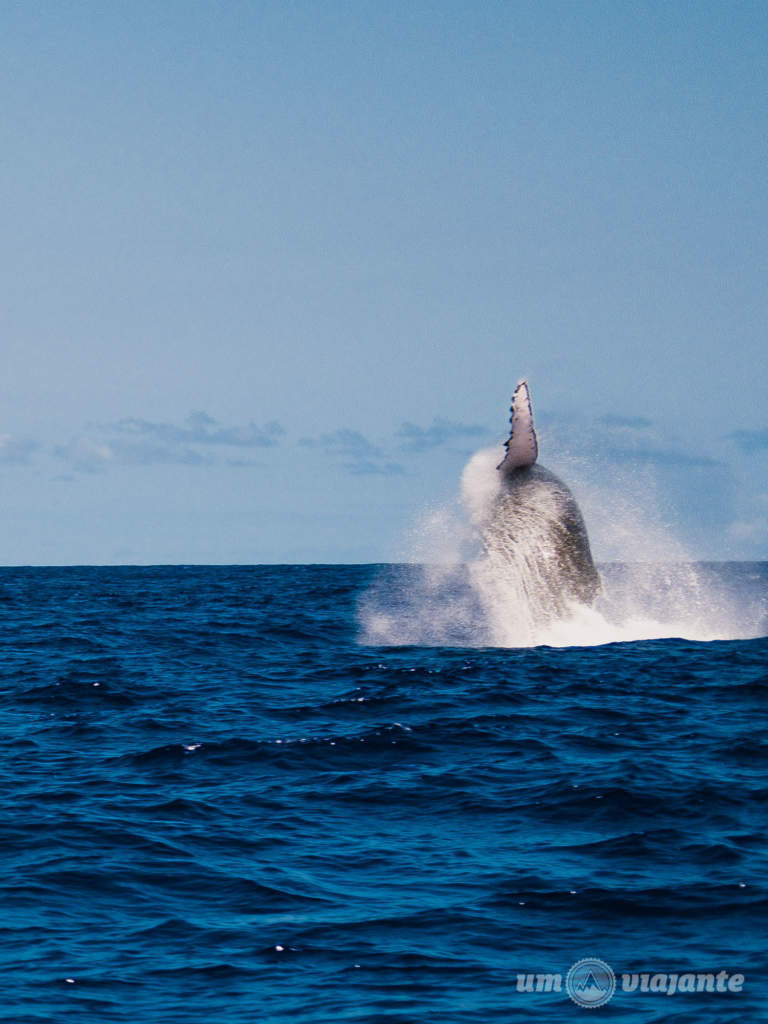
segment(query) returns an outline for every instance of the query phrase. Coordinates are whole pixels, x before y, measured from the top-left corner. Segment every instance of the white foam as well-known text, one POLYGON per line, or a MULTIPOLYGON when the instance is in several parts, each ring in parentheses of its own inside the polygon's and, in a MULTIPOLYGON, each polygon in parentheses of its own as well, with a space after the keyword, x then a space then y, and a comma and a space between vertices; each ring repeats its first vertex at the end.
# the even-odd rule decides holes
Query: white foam
POLYGON ((633 477, 612 478, 610 486, 585 484, 562 472, 582 507, 595 557, 601 569, 602 591, 592 607, 571 603, 556 620, 537 604, 535 575, 540 569, 544 540, 530 530, 529 550, 508 558, 503 545, 489 548, 482 543, 482 531, 499 489, 498 449, 484 449, 472 455, 461 476, 461 501, 425 511, 412 532, 409 559, 416 564, 406 577, 378 579, 362 600, 360 610, 364 642, 375 644, 412 644, 515 647, 548 646, 591 646, 616 642, 677 637, 699 641, 748 638, 765 633, 766 609, 763 593, 736 594, 714 568, 693 562, 690 553, 658 514, 655 483, 646 471, 633 477), (599 564, 609 558, 614 564, 599 564))

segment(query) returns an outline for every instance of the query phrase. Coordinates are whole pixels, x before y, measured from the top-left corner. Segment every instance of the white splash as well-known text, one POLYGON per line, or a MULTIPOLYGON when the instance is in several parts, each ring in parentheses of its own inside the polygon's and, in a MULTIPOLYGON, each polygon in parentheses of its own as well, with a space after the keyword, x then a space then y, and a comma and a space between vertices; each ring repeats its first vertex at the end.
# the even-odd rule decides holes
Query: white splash
POLYGON ((484 546, 481 533, 499 489, 498 449, 477 451, 467 463, 461 478, 461 499, 450 505, 429 509, 412 532, 409 566, 385 574, 375 582, 360 604, 363 642, 371 644, 524 647, 538 646, 590 646, 616 642, 675 637, 699 641, 755 637, 766 633, 766 604, 762 589, 740 592, 716 567, 693 562, 671 527, 659 518, 654 481, 647 475, 611 479, 612 487, 579 484, 572 473, 562 473, 581 506, 602 579, 602 591, 592 607, 570 602, 556 618, 538 601, 536 581, 543 541, 532 532, 530 557, 508 557, 502 546, 484 546))

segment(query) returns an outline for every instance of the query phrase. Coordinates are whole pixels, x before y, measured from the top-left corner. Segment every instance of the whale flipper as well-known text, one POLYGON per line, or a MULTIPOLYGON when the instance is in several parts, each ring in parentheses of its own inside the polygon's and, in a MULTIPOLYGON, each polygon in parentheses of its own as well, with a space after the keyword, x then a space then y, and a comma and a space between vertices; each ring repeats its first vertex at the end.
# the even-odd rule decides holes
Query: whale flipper
POLYGON ((501 478, 501 484, 482 533, 483 544, 494 565, 526 595, 532 620, 539 624, 564 615, 571 601, 590 604, 600 591, 600 579, 592 558, 587 531, 576 500, 567 485, 543 466, 536 464, 538 449, 529 390, 526 380, 520 380, 512 399, 510 437, 505 443, 506 455, 497 468, 501 478))
POLYGON ((523 379, 518 383, 513 395, 510 411, 510 421, 511 429, 509 438, 505 443, 506 453, 504 458, 497 468, 504 474, 518 468, 531 466, 535 463, 538 455, 538 444, 534 426, 531 400, 527 381, 523 379))

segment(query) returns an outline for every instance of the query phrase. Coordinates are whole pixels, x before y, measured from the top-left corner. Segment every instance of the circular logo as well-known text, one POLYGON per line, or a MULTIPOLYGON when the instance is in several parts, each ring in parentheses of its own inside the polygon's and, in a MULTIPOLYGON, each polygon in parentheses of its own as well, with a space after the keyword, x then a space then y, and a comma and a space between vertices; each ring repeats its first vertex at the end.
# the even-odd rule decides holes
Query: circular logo
POLYGON ((615 975, 611 967, 602 960, 595 958, 585 958, 574 963, 569 970, 566 980, 565 987, 572 1001, 585 1008, 595 1008, 606 1004, 614 994, 616 985, 615 975))

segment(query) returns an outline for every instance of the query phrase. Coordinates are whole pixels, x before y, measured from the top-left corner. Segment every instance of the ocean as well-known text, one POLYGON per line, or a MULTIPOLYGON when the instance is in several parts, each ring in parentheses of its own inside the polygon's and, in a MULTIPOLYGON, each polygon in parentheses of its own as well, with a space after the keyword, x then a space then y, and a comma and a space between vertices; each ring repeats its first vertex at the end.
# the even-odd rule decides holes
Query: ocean
MULTIPOLYGON (((418 566, 310 566, 10 568, 0 569, 2 782, 0 905, 1 1019, 7 1022, 392 1022, 615 1021, 720 1024, 766 1020, 768 861, 766 563, 679 568, 642 586, 678 603, 681 571, 696 582, 693 604, 701 630, 667 635, 658 609, 614 621, 581 621, 543 643, 499 643, 500 613, 489 628, 487 600, 448 572, 437 581, 418 566), (595 959, 580 975, 574 964, 595 959)), ((637 573, 616 564, 603 572, 623 598, 639 584, 637 573)))

